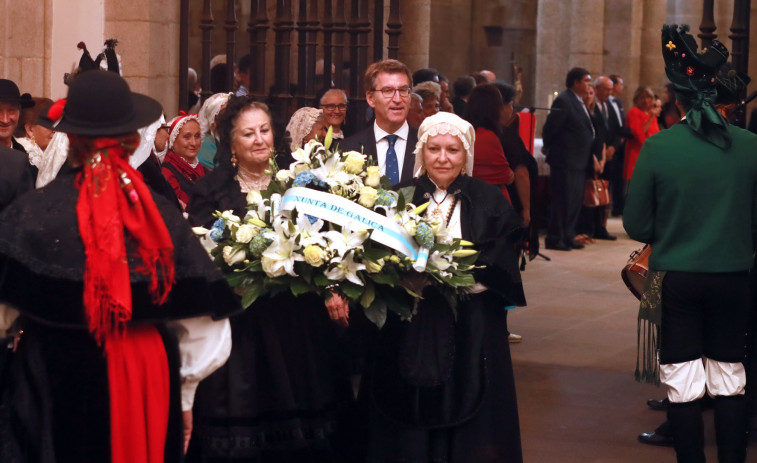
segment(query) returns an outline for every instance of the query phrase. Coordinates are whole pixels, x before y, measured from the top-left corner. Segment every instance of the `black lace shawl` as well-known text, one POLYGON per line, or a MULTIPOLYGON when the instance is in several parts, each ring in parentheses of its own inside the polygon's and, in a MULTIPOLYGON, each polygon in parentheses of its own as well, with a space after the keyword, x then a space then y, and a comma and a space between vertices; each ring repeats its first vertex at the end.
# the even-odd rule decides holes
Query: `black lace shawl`
MULTIPOLYGON (((86 326, 82 304, 85 252, 78 230, 76 210, 78 195, 75 179, 78 170, 73 170, 62 174, 46 187, 29 193, 8 206, 0 216, 0 300, 41 321, 74 327, 86 326)), ((204 250, 177 208, 162 196, 153 194, 155 201, 164 219, 174 245, 176 281, 166 303, 160 306, 153 304, 148 288, 148 276, 135 272, 131 273, 133 307, 132 321, 162 321, 204 315, 222 317, 241 309, 239 300, 204 250)), ((135 258, 130 251, 133 245, 127 234, 126 245, 131 269, 136 266, 135 258)))

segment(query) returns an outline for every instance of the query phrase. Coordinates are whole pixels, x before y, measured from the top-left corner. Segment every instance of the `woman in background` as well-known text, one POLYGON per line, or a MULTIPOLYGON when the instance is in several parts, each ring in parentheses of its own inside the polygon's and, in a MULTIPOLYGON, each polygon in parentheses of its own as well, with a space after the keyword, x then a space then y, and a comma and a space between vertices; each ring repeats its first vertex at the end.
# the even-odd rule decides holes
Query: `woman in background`
POLYGON ((196 182, 206 174, 206 170, 199 162, 197 157, 201 144, 202 135, 197 115, 189 115, 183 114, 171 120, 169 126, 168 152, 162 165, 162 172, 173 189, 184 211, 187 209, 192 191, 196 182))

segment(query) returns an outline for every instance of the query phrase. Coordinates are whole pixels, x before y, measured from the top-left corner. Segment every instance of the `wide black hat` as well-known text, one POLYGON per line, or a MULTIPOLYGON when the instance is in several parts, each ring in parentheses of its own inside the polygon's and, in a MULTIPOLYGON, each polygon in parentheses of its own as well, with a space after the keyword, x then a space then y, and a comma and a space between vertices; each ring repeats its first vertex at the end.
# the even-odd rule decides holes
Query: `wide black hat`
POLYGON ((87 136, 119 135, 129 133, 156 121, 162 113, 162 107, 159 102, 145 95, 131 92, 125 80, 115 72, 99 71, 83 72, 71 83, 66 101, 61 115, 55 114, 56 104, 48 113, 48 118, 43 119, 41 125, 56 131, 87 136))
POLYGON ((0 79, 0 102, 12 102, 19 103, 23 109, 24 108, 32 107, 36 104, 29 93, 20 94, 19 88, 13 81, 6 79, 0 79))
POLYGON ((672 82, 689 81, 699 88, 714 87, 717 74, 721 67, 728 59, 729 53, 726 47, 717 40, 713 40, 709 46, 699 51, 696 39, 688 33, 689 25, 672 25, 663 25, 662 32, 662 50, 666 68, 666 73, 672 82))

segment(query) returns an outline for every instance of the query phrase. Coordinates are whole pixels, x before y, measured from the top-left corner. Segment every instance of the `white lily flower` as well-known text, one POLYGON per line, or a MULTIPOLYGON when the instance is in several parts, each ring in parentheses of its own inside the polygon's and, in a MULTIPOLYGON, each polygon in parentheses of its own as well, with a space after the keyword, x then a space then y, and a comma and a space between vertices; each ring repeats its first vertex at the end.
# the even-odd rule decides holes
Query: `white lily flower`
POLYGON ((249 204, 259 205, 262 201, 263 203, 263 198, 260 192, 256 190, 250 190, 247 194, 246 198, 246 202, 249 204))
POLYGON ((323 248, 327 247, 326 239, 320 231, 323 226, 323 220, 319 219, 312 223, 306 214, 299 213, 296 223, 297 233, 299 237, 299 243, 303 248, 309 245, 317 245, 323 248))
POLYGON ((280 276, 286 273, 292 276, 298 276, 294 270, 294 263, 297 261, 304 261, 303 255, 294 251, 300 250, 300 246, 295 244, 293 239, 283 240, 279 239, 274 241, 263 253, 261 259, 261 263, 266 274, 270 277, 280 276))
POLYGON ((234 215, 233 211, 231 210, 227 210, 223 212, 222 211, 221 218, 228 222, 232 222, 238 224, 242 221, 241 220, 238 216, 234 215))
POLYGON ((354 222, 351 222, 344 226, 343 227, 341 232, 333 230, 332 231, 324 232, 323 234, 329 242, 329 248, 335 250, 339 256, 344 256, 350 251, 363 248, 362 243, 368 238, 369 234, 367 230, 358 227, 354 222), (351 228, 355 226, 355 231, 351 228))
POLYGON ((321 166, 310 171, 321 181, 330 186, 339 185, 347 185, 354 176, 348 173, 344 170, 344 166, 337 155, 333 155, 321 160, 321 166))
POLYGON ((205 236, 210 230, 204 227, 199 226, 197 227, 192 227, 192 230, 195 235, 200 236, 205 236))
POLYGON ((333 266, 323 274, 330 280, 338 281, 347 280, 358 285, 363 286, 363 283, 358 276, 356 272, 367 269, 363 263, 357 263, 354 259, 354 251, 350 251, 340 259, 332 259, 332 263, 336 263, 338 264, 333 266))
POLYGON ((442 253, 435 251, 429 256, 428 263, 441 271, 447 270, 452 264, 453 258, 450 254, 442 253))

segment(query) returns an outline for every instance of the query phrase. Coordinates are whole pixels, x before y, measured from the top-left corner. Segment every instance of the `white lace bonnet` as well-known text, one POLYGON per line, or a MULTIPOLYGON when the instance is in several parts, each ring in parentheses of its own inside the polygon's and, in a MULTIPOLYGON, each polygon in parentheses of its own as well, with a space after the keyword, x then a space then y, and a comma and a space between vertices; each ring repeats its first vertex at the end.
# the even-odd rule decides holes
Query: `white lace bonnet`
POLYGON ((418 141, 416 144, 414 152, 415 156, 414 175, 416 178, 426 172, 422 164, 422 157, 423 147, 430 136, 449 134, 458 137, 462 142, 463 146, 466 151, 466 160, 464 174, 471 175, 473 170, 475 134, 475 130, 471 124, 453 113, 445 112, 440 112, 432 116, 426 118, 421 124, 418 131, 418 141))
POLYGON ((311 107, 302 107, 293 114, 288 123, 286 129, 289 132, 291 140, 290 144, 290 148, 293 152, 302 147, 302 141, 310 132, 313 126, 318 119, 322 117, 322 110, 311 107))
POLYGON ((199 111, 198 118, 202 134, 210 133, 211 127, 222 107, 226 104, 233 93, 217 93, 210 96, 202 105, 199 111))
POLYGON ((188 121, 193 120, 199 123, 199 120, 197 114, 187 114, 182 112, 181 110, 181 114, 172 119, 169 123, 170 128, 169 131, 169 135, 168 146, 169 150, 172 150, 175 141, 181 129, 188 121))

